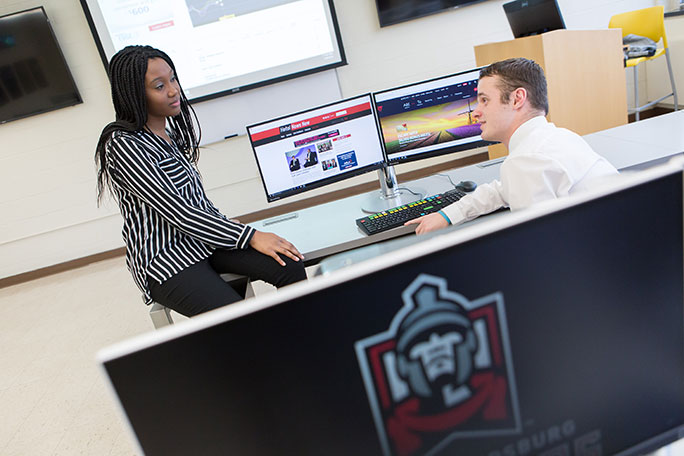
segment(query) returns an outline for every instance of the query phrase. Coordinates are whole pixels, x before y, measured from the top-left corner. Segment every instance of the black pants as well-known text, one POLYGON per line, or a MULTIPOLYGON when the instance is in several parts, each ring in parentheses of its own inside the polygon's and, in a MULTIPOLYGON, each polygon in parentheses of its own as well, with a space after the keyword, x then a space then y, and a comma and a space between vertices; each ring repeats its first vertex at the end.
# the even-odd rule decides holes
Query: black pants
POLYGON ((220 274, 231 273, 248 276, 252 280, 262 280, 277 287, 288 285, 306 278, 303 261, 296 262, 281 254, 281 258, 286 262, 286 266, 281 266, 272 258, 257 251, 250 247, 243 250, 232 250, 218 249, 209 258, 187 268, 160 284, 152 278, 149 283, 152 300, 185 316, 193 316, 244 299, 227 283, 221 279, 220 274))

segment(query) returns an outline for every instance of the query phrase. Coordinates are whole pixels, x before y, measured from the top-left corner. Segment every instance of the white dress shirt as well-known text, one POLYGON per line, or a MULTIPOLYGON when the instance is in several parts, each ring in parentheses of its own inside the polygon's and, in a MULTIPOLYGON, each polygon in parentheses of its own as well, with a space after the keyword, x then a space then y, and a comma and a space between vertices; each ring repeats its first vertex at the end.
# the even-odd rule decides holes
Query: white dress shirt
POLYGON ((593 151, 589 145, 577 134, 566 129, 557 127, 541 115, 524 122, 513 134, 509 143, 509 154, 502 164, 500 170, 500 179, 481 185, 473 192, 452 205, 445 207, 443 211, 454 225, 465 222, 503 207, 509 207, 513 210, 523 209, 537 202, 562 197, 590 188, 595 179, 618 174, 617 170, 606 160, 593 151))

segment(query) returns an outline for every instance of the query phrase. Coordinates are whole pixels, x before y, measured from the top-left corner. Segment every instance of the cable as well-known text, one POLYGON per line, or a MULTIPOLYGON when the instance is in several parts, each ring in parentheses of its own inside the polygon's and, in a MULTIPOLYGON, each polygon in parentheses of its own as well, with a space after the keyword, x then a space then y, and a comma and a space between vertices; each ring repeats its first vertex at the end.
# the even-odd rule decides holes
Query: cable
POLYGON ((439 173, 434 175, 444 177, 446 177, 454 188, 457 188, 457 185, 455 184, 454 183, 449 175, 445 174, 441 174, 439 173))
POLYGON ((421 195, 423 194, 417 193, 413 191, 408 188, 404 187, 397 187, 397 190, 403 190, 407 191, 413 195, 416 196, 423 196, 421 195))

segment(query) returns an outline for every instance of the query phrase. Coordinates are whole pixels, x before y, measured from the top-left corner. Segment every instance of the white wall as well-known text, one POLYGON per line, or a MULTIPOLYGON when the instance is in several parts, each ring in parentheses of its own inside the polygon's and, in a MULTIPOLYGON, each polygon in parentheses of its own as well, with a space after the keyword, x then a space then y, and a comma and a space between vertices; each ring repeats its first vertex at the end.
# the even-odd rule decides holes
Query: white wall
MULTIPOLYGON (((121 221, 115 204, 111 202, 99 210, 95 203, 94 147, 102 127, 113 118, 106 74, 78 0, 3 0, 0 4, 0 15, 44 5, 83 98, 84 104, 0 125, 0 243, 0 278, 9 276, 123 246, 120 234, 121 221)), ((373 0, 334 0, 349 64, 337 70, 344 97, 467 69, 475 65, 473 45, 512 39, 501 5, 504 1, 494 0, 380 29, 373 0)), ((243 214, 268 207, 249 144, 244 136, 204 147, 200 166, 212 199, 228 215, 243 214)), ((655 0, 559 0, 568 28, 579 29, 604 28, 612 14, 653 5, 655 0)), ((373 173, 316 191, 321 193, 376 179, 373 173)), ((442 158, 403 167, 425 166, 446 159, 442 158)), ((314 196, 313 191, 300 197, 314 196)))

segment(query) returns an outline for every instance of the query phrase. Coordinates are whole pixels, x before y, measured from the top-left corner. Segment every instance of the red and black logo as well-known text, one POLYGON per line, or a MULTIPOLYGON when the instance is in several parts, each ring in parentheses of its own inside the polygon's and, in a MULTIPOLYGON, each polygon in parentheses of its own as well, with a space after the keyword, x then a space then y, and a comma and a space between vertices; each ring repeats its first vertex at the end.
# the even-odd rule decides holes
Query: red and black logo
POLYGON ((469 302, 460 294, 449 291, 445 279, 421 274, 402 293, 403 305, 393 318, 388 330, 356 342, 355 348, 384 454, 402 456, 437 453, 455 439, 506 435, 519 433, 521 428, 502 293, 496 293, 469 302))

